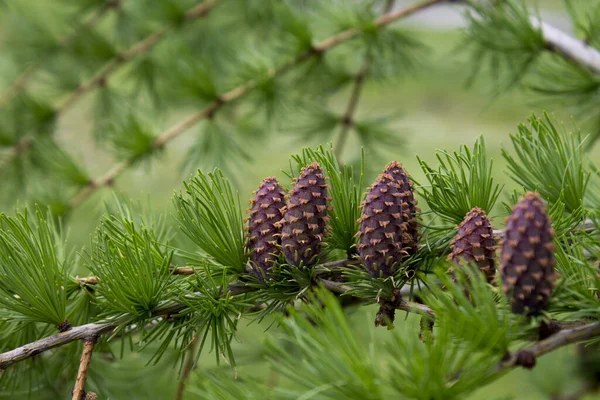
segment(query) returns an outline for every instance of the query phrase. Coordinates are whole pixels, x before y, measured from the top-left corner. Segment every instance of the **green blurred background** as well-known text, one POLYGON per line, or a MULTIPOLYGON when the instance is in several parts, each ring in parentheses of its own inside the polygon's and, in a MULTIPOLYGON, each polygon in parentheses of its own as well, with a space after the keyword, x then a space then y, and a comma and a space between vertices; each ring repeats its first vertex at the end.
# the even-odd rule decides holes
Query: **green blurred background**
MULTIPOLYGON (((460 11, 455 9, 446 13, 427 15, 422 20, 402 22, 429 47, 421 67, 407 75, 397 76, 391 84, 368 81, 360 101, 358 115, 367 116, 373 113, 400 115, 394 122, 394 128, 401 134, 402 143, 397 146, 379 149, 378 154, 365 153, 368 170, 367 183, 391 160, 399 160, 416 181, 421 181, 423 176, 416 159, 416 155, 434 163, 434 149, 457 150, 460 144, 471 145, 478 135, 484 135, 489 154, 494 160, 494 177, 505 186, 504 202, 514 186, 505 172, 505 162, 500 154, 502 146, 509 148, 509 134, 532 114, 547 110, 563 123, 567 130, 579 129, 578 123, 556 102, 544 104, 525 91, 516 89, 496 96, 493 83, 488 74, 482 74, 470 88, 466 85, 471 65, 466 53, 462 52, 462 32, 452 26, 460 17, 460 11)), ((171 197, 174 191, 182 190, 184 177, 178 165, 201 130, 193 129, 168 145, 163 154, 128 171, 117 180, 114 189, 132 199, 151 204, 152 210, 165 214, 172 214, 171 197)), ((573 346, 541 358, 534 371, 516 370, 472 395, 471 399, 549 399, 553 393, 567 393, 577 389, 581 383, 576 376, 575 350, 573 346)), ((115 363, 103 359, 93 365, 92 378, 94 383, 137 388, 127 398, 171 398, 177 384, 177 369, 168 359, 155 366, 145 366, 149 352, 139 354, 126 351, 124 363, 115 363)), ((289 180, 282 171, 288 167, 289 156, 300 151, 303 146, 319 143, 304 143, 281 130, 264 142, 257 141, 248 149, 254 158, 249 162, 234 162, 235 180, 241 199, 246 199, 262 178, 268 175, 275 175, 287 184, 289 180)), ((60 144, 87 167, 92 176, 99 176, 115 162, 108 152, 97 147, 92 139, 90 119, 91 102, 86 99, 61 119, 56 136, 60 144)), ((238 362, 237 373, 226 366, 220 366, 233 379, 258 379, 273 386, 286 381, 261 360, 265 337, 277 335, 277 328, 266 321, 259 323, 243 320, 240 325, 239 342, 233 346, 238 362)), ((110 190, 102 190, 75 211, 67 223, 70 244, 75 250, 88 245, 90 236, 103 211, 102 199, 111 201, 110 190)), ((350 318, 367 346, 372 341, 384 341, 388 332, 373 327, 374 305, 350 310, 350 318)), ((190 382, 188 397, 200 396, 194 383, 204 379, 204 374, 216 366, 214 354, 205 352, 190 382)), ((558 21, 569 25, 561 7, 561 1, 531 1, 558 21)), ((413 316, 397 316, 396 328, 414 335, 419 321, 413 316)), ((352 163, 360 156, 360 147, 353 136, 345 150, 343 159, 352 163)), ((0 87, 6 87, 14 73, 2 58, 5 52, 0 41, 0 64, 6 72, 0 75, 0 87)), ((336 95, 332 100, 331 107, 340 112, 345 108, 350 89, 336 95)), ((183 108, 167 117, 165 128, 194 110, 183 108)), ((503 224, 501 205, 497 206, 495 223, 498 228, 503 224)), ((48 7, 53 7, 50 0, 31 0, 48 7)), ((591 150, 594 158, 600 153, 597 146, 591 150)), ((600 398, 588 395, 586 399, 600 398)), ((118 355, 119 345, 114 345, 118 355)), ((123 398, 116 394, 112 398, 123 398)))

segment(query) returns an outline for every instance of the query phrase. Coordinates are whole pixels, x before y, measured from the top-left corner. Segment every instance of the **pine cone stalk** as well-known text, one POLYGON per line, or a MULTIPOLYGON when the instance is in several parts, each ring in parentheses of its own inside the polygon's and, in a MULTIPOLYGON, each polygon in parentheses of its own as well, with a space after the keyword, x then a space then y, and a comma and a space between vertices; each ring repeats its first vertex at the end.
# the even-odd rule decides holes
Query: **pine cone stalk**
POLYGON ((513 209, 508 221, 505 233, 500 267, 503 281, 503 289, 510 302, 513 312, 520 314, 533 315, 539 313, 549 301, 555 280, 557 275, 554 269, 555 262, 554 253, 555 246, 553 240, 554 232, 549 218, 546 213, 546 206, 538 194, 529 192, 525 195, 513 209))
POLYGON ((283 215, 285 205, 284 198, 285 193, 274 177, 267 177, 260 184, 257 190, 253 193, 254 197, 250 201, 248 224, 247 228, 248 234, 248 244, 250 263, 252 270, 257 277, 262 280, 270 276, 281 252, 281 240, 280 235, 281 231, 279 223, 283 215))
POLYGON ((327 203, 332 200, 327 194, 328 186, 321 166, 314 162, 305 167, 300 176, 295 180, 295 184, 288 194, 284 216, 280 223, 282 227, 281 241, 284 254, 289 265, 309 267, 317 262, 329 219, 326 212, 332 208, 327 203))
POLYGON ((495 260, 495 242, 493 236, 493 230, 489 220, 486 214, 482 209, 475 207, 467 213, 464 219, 458 227, 458 231, 453 240, 451 245, 452 251, 448 258, 457 266, 462 262, 474 262, 485 275, 489 283, 494 281, 496 271, 495 260))

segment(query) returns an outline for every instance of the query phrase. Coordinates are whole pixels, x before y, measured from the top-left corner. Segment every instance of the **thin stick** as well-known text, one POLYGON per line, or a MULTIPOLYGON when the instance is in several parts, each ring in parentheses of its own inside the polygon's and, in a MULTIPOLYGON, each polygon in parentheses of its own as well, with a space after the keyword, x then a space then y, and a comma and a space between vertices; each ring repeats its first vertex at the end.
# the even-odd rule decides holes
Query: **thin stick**
POLYGON ((341 124, 342 124, 338 138, 338 139, 334 147, 337 160, 340 160, 351 128, 355 125, 354 117, 358 104, 365 79, 368 73, 370 63, 368 59, 367 59, 358 73, 355 75, 352 89, 346 109, 342 118, 341 124))
MULTIPOLYGON (((406 301, 402 299, 396 307, 396 309, 428 316, 429 318, 434 319, 436 314, 426 305, 410 301, 406 301)), ((323 279, 319 279, 319 283, 320 283, 331 292, 339 294, 344 294, 350 290, 350 287, 339 283, 323 279)), ((365 302, 369 300, 366 298, 365 302)))
POLYGON ((546 44, 546 49, 556 53, 578 65, 600 76, 600 52, 596 49, 588 44, 567 34, 543 21, 536 17, 531 17, 530 22, 533 27, 540 30, 546 44))
POLYGON ((186 358, 178 386, 176 394, 176 400, 183 400, 186 382, 190 374, 194 367, 197 347, 198 343, 198 337, 195 335, 189 347, 186 351, 186 358))
MULTIPOLYGON (((29 65, 26 69, 0 96, 0 109, 27 87, 31 79, 42 66, 43 64, 39 62, 29 65)), ((98 9, 95 12, 84 24, 85 28, 90 28, 96 25, 109 10, 118 8, 123 0, 116 0, 114 1, 108 1, 98 9)), ((72 42, 78 36, 79 32, 75 31, 60 41, 60 47, 68 47, 72 42)))
POLYGON ((90 336, 84 339, 83 349, 78 372, 74 389, 72 395, 72 400, 82 400, 85 394, 85 386, 87 378, 89 365, 90 365, 93 352, 95 346, 97 342, 97 336, 90 336))
POLYGON ((549 337, 532 345, 511 353, 497 366, 497 370, 499 371, 519 366, 530 368, 534 366, 537 358, 552 351, 570 344, 587 340, 596 336, 600 335, 600 322, 596 322, 568 329, 564 329, 549 337))
MULTIPOLYGON (((257 81, 251 80, 220 96, 205 108, 191 115, 186 119, 160 134, 153 143, 153 149, 159 149, 192 127, 200 121, 212 117, 225 105, 240 99, 250 92, 258 85, 257 81)), ((361 32, 357 28, 351 28, 318 43, 313 48, 282 65, 269 71, 268 76, 272 78, 284 74, 298 65, 339 45, 355 37, 361 32)), ((112 185, 115 179, 125 171, 128 167, 132 165, 134 160, 128 160, 117 164, 100 178, 93 180, 69 201, 70 208, 75 208, 84 202, 92 193, 101 188, 112 185)), ((374 20, 374 25, 378 28, 382 28, 396 21, 432 6, 449 0, 429 0, 422 3, 413 5, 401 10, 386 14, 374 20)))
MULTIPOLYGON (((358 73, 354 76, 352 89, 346 109, 342 118, 342 126, 334 149, 336 157, 341 162, 343 152, 350 130, 355 124, 354 118, 364 83, 369 71, 371 60, 369 54, 367 54, 363 64, 358 73)), ((395 0, 386 0, 383 12, 385 14, 390 13, 393 9, 395 0)))

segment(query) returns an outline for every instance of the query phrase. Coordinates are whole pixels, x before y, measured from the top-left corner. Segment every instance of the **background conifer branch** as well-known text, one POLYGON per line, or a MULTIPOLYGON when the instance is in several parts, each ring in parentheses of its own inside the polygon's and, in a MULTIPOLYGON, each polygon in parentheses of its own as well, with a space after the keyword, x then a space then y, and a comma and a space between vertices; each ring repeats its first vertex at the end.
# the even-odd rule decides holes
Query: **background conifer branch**
MULTIPOLYGON (((354 123, 353 118, 356 112, 364 83, 368 75, 371 61, 371 56, 369 53, 369 49, 367 47, 366 52, 365 59, 361 67, 354 77, 350 96, 344 113, 342 117, 342 124, 336 144, 334 147, 336 158, 341 162, 343 152, 348 135, 354 123)), ((386 0, 383 12, 384 15, 392 11, 394 6, 395 0, 386 0)))
MULTIPOLYGON (((66 111, 85 94, 97 87, 105 84, 110 77, 123 66, 140 54, 150 51, 159 42, 169 33, 175 29, 175 25, 169 25, 149 35, 116 56, 93 77, 88 81, 81 84, 65 99, 57 106, 56 113, 58 117, 66 111)), ((205 0, 194 6, 184 13, 184 20, 188 22, 205 17, 221 0, 205 0)))
MULTIPOLYGON (((107 64, 91 78, 85 82, 79 84, 75 90, 59 103, 54 111, 54 117, 58 119, 86 94, 98 87, 104 86, 113 75, 123 67, 140 55, 150 51, 165 37, 177 27, 172 24, 166 26, 159 30, 154 32, 125 50, 119 53, 107 64)), ((194 6, 185 12, 184 17, 184 22, 190 22, 204 17, 222 0, 205 0, 194 6)), ((15 144, 14 156, 20 156, 31 147, 30 143, 31 139, 24 137, 15 144)), ((96 184, 103 186, 110 184, 110 176, 107 182, 102 182, 101 178, 96 184)), ((123 168, 127 165, 120 165, 115 167, 123 168)), ((120 174, 113 170, 112 174, 120 174)))
POLYGON ((346 141, 350 130, 354 124, 353 118, 357 109, 364 82, 369 70, 369 56, 366 56, 366 59, 363 65, 359 71, 355 76, 353 82, 350 96, 344 114, 343 113, 341 124, 342 124, 336 144, 335 146, 334 146, 337 160, 341 160, 346 141))
MULTIPOLYGON (((220 96, 207 107, 191 115, 179 123, 166 130, 157 137, 151 146, 153 150, 159 149, 192 127, 201 120, 212 118, 222 107, 243 97, 257 87, 258 81, 251 80, 220 96)), ((313 46, 311 50, 303 53, 280 66, 269 70, 268 77, 273 78, 289 71, 298 65, 331 49, 359 35, 360 31, 356 28, 350 28, 320 42, 313 46)), ((91 181, 88 185, 73 197, 69 203, 70 208, 76 208, 98 189, 108 186, 129 167, 135 163, 136 159, 129 159, 116 164, 101 177, 91 181)), ((398 20, 433 6, 448 1, 446 0, 429 0, 397 11, 391 12, 376 19, 374 23, 377 28, 382 28, 398 20)))
POLYGON ((596 74, 600 75, 600 52, 596 49, 588 44, 565 33, 560 30, 536 17, 531 17, 530 21, 533 27, 540 30, 546 45, 546 49, 552 52, 556 53, 572 62, 589 70, 596 74))
MULTIPOLYGON (((28 86, 30 80, 42 66, 40 62, 35 63, 31 64, 17 77, 13 83, 0 94, 0 109, 28 86)), ((84 26, 88 28, 95 26, 105 15, 108 11, 118 9, 124 0, 106 0, 105 4, 100 7, 90 16, 88 20, 84 22, 84 26)), ((69 46, 78 34, 78 30, 70 34, 61 41, 61 47, 69 46)))

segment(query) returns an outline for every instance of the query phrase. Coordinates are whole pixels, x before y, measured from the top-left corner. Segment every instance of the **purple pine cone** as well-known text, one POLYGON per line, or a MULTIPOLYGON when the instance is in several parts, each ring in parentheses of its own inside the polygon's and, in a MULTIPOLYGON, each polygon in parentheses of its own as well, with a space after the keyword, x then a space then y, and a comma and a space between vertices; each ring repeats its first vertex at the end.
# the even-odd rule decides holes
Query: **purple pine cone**
POLYGON ((555 264, 553 239, 554 233, 549 218, 546 213, 546 207, 537 193, 527 193, 514 208, 508 220, 505 234, 500 267, 504 284, 503 289, 510 301, 514 313, 531 315, 540 312, 550 299, 554 281, 557 275, 553 268, 555 264))
POLYGON ((269 277, 278 258, 281 251, 280 228, 278 223, 283 215, 284 207, 284 192, 274 177, 267 177, 260 184, 258 190, 254 192, 254 196, 250 201, 248 232, 248 248, 250 252, 250 264, 253 271, 261 280, 269 277))
POLYGON ((452 241, 452 252, 449 257, 455 265, 459 265, 462 260, 469 262, 475 262, 481 271, 486 275, 488 282, 494 281, 496 271, 495 262, 495 242, 493 236, 493 230, 489 220, 482 209, 475 207, 466 214, 465 218, 458 228, 458 232, 452 241))
POLYGON ((409 256, 414 255, 418 249, 418 242, 420 238, 418 221, 417 220, 417 213, 420 211, 417 207, 417 201, 414 197, 411 179, 398 161, 391 161, 386 167, 383 173, 392 175, 394 179, 399 185, 400 195, 400 199, 402 203, 403 211, 403 219, 407 224, 406 232, 410 235, 403 235, 402 246, 409 256))
POLYGON ((408 253, 403 248, 402 244, 412 237, 407 233, 408 223, 403 219, 402 197, 400 186, 391 174, 381 174, 371 187, 362 206, 362 215, 359 220, 360 228, 356 236, 359 236, 358 252, 363 264, 374 277, 386 277, 395 274, 397 263, 408 253))
POLYGON ((284 217, 281 221, 282 228, 281 241, 284 254, 288 264, 296 266, 311 266, 317 262, 329 218, 326 213, 330 207, 326 204, 332 199, 326 195, 328 187, 322 169, 318 163, 314 162, 306 166, 292 189, 289 193, 284 217))

